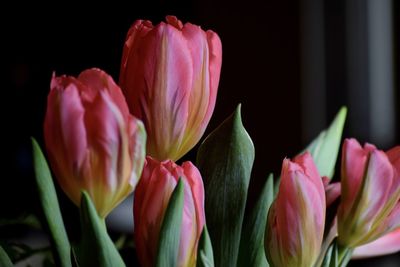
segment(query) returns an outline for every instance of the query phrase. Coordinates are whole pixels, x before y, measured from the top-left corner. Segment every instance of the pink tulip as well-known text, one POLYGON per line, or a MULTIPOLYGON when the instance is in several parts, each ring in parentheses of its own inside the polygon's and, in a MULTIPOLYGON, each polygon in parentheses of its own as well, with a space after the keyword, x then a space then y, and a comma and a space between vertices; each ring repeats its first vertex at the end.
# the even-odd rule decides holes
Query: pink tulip
POLYGON ((375 146, 367 144, 363 147, 354 139, 346 139, 343 146, 341 184, 342 184, 341 201, 338 210, 338 238, 341 245, 353 248, 369 243, 396 229, 400 226, 400 147, 396 147, 386 153, 380 150, 377 150, 375 146))
POLYGON ((310 154, 307 152, 295 158, 293 162, 287 159, 283 161, 281 177, 281 181, 278 194, 269 211, 266 233, 265 246, 266 254, 272 266, 299 267, 309 267, 314 265, 317 260, 321 248, 324 230, 326 204, 324 186, 321 178, 310 154))
POLYGON ((159 233, 165 212, 169 202, 170 197, 180 177, 184 184, 184 205, 179 248, 178 263, 178 267, 189 267, 196 266, 197 246, 205 221, 204 204, 204 189, 201 175, 196 167, 190 162, 186 162, 179 166, 170 160, 159 162, 151 157, 147 157, 143 173, 140 181, 135 192, 134 211, 134 219, 135 225, 134 234, 137 251, 142 266, 146 267, 153 266, 157 251, 159 237, 159 233))
POLYGON ((142 123, 130 114, 122 92, 109 75, 98 69, 90 69, 82 72, 78 78, 67 76, 53 77, 51 81, 51 88, 48 98, 44 127, 45 142, 51 166, 62 189, 75 204, 79 205, 82 190, 86 190, 90 196, 100 216, 104 217, 134 189, 141 175, 145 157, 145 150, 146 134, 142 123))
POLYGON ((137 20, 132 26, 127 35, 123 52, 120 76, 120 84, 126 96, 131 113, 143 121, 148 135, 147 154, 159 160, 177 160, 194 147, 204 133, 214 109, 216 98, 222 59, 222 51, 221 42, 217 34, 210 30, 204 31, 198 26, 188 23, 184 24, 175 17, 167 16, 166 23, 162 22, 154 27, 150 21, 137 20))

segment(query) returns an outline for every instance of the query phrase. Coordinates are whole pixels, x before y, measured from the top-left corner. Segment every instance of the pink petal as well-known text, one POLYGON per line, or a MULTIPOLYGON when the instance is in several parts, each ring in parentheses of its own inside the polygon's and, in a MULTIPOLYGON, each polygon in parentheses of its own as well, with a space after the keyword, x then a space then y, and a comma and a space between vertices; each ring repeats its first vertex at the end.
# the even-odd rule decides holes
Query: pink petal
POLYGON ((400 227, 400 201, 398 201, 393 209, 382 224, 382 231, 387 232, 389 232, 400 227))
POLYGON ((325 199, 325 192, 323 184, 317 168, 310 153, 306 152, 296 157, 293 161, 301 166, 302 170, 306 175, 314 184, 318 189, 320 196, 321 199, 325 199))
POLYGON ((178 20, 176 16, 172 16, 168 15, 170 16, 166 16, 166 19, 167 23, 171 25, 180 30, 182 30, 183 26, 182 22, 179 20, 178 20))
POLYGON ((148 178, 143 177, 141 178, 135 191, 134 210, 134 223, 135 225, 134 234, 137 251, 140 261, 145 267, 153 266, 153 262, 155 258, 157 249, 160 229, 165 210, 168 204, 169 199, 176 184, 175 180, 168 172, 165 168, 160 165, 152 170, 151 174, 148 178))
POLYGON ((368 167, 368 173, 366 174, 362 194, 359 203, 359 209, 362 209, 361 214, 358 214, 360 221, 373 222, 375 217, 380 216, 384 209, 388 209, 387 203, 391 195, 389 195, 392 186, 393 176, 393 169, 385 153, 381 151, 376 150, 371 152, 368 167))
POLYGON ((326 204, 328 208, 340 195, 341 193, 341 186, 340 182, 336 182, 330 184, 325 187, 326 200, 326 204))
POLYGON ((152 30, 154 25, 149 21, 137 20, 130 28, 127 34, 124 46, 122 58, 121 63, 121 69, 120 73, 119 82, 122 88, 129 99, 128 104, 130 105, 130 109, 133 114, 141 119, 141 113, 139 103, 139 97, 142 92, 140 91, 146 88, 142 85, 145 81, 136 78, 143 73, 141 72, 136 75, 132 75, 142 68, 135 68, 139 64, 140 66, 140 60, 141 58, 138 52, 141 42, 148 32, 152 30))
POLYGON ((208 113, 210 97, 210 74, 208 69, 209 63, 209 50, 205 32, 198 26, 186 22, 182 32, 187 42, 187 47, 190 52, 192 61, 193 79, 191 85, 189 105, 189 112, 188 123, 185 135, 188 136, 185 138, 186 144, 182 144, 185 150, 190 150, 202 135, 209 121, 208 113))
POLYGON ((84 71, 79 75, 78 79, 90 89, 90 97, 89 102, 92 102, 96 95, 101 91, 106 91, 112 100, 112 101, 120 110, 123 115, 125 120, 128 120, 129 110, 125 98, 121 90, 118 85, 116 85, 112 77, 100 69, 93 68, 84 71))
POLYGON ((390 161, 394 166, 399 174, 400 172, 400 146, 396 146, 388 151, 386 153, 390 161))
POLYGON ((396 229, 398 230, 393 231, 378 239, 372 242, 362 246, 356 248, 353 254, 353 258, 355 259, 373 257, 399 252, 400 250, 400 229, 396 229))
POLYGON ((71 198, 74 203, 79 204, 80 194, 76 189, 79 182, 75 176, 84 161, 87 144, 86 143, 86 133, 83 123, 83 109, 76 85, 80 87, 80 83, 74 78, 65 76, 57 77, 53 76, 51 83, 51 90, 48 96, 47 108, 44 126, 44 134, 46 146, 52 168, 64 192, 71 198))
POLYGON ((68 164, 70 164, 69 169, 72 170, 78 171, 85 158, 87 149, 87 135, 84 123, 84 109, 79 94, 78 87, 83 86, 78 82, 67 86, 64 91, 60 92, 60 103, 59 101, 60 109, 60 120, 62 137, 61 135, 59 141, 63 142, 68 164))
POLYGON ((364 151, 358 142, 354 139, 346 139, 343 144, 342 157, 341 184, 342 188, 341 199, 341 203, 342 212, 344 212, 343 216, 347 216, 347 213, 350 212, 351 208, 360 189, 361 184, 366 166, 368 156, 368 152, 364 151))
POLYGON ((130 179, 130 183, 133 188, 140 179, 145 159, 146 151, 146 132, 143 123, 139 120, 129 114, 128 119, 128 131, 129 153, 132 164, 132 175, 130 179))
POLYGON ((214 109, 219 81, 222 62, 222 45, 221 41, 219 37, 214 31, 209 30, 206 32, 209 49, 209 56, 210 88, 210 97, 208 111, 210 114, 206 114, 206 118, 210 117, 214 109))
POLYGON ((195 209, 197 225, 197 235, 198 233, 197 239, 199 238, 202 230, 205 223, 204 198, 205 193, 204 192, 204 188, 203 181, 201 175, 199 171, 190 161, 182 163, 182 167, 184 171, 191 189, 195 205, 195 209))
POLYGON ((196 243, 198 239, 197 224, 196 215, 195 200, 188 182, 185 178, 183 181, 184 185, 184 205, 183 209, 181 231, 179 248, 179 253, 178 257, 179 261, 178 266, 191 266, 190 262, 194 256, 196 252, 196 243))

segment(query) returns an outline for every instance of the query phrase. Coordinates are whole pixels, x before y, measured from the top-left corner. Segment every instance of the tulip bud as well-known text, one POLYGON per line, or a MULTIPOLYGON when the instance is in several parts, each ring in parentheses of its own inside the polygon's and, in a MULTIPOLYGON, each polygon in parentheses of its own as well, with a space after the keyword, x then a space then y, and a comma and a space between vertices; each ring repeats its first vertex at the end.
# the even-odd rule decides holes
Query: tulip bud
POLYGON ((154 27, 150 21, 137 20, 132 26, 127 35, 123 51, 120 76, 120 84, 125 94, 131 113, 143 121, 148 135, 147 154, 161 161, 168 159, 176 161, 194 147, 204 133, 214 109, 216 98, 222 59, 222 51, 221 42, 217 34, 210 30, 204 31, 198 26, 188 23, 184 24, 175 17, 167 16, 166 23, 162 22, 154 27))
POLYGON ((165 211, 166 211, 170 197, 180 177, 184 184, 184 202, 178 259, 178 267, 191 267, 196 265, 197 247, 201 232, 205 223, 204 204, 204 189, 201 175, 196 167, 190 162, 186 162, 179 166, 170 160, 161 162, 157 161, 148 156, 147 158, 142 176, 135 192, 134 209, 134 221, 135 225, 134 234, 138 256, 142 266, 147 267, 153 266, 156 256, 159 238, 159 234, 165 211))
POLYGON ((363 147, 354 139, 348 139, 344 141, 342 159, 341 182, 342 186, 341 201, 338 210, 338 239, 341 245, 353 248, 369 243, 400 226, 400 205, 399 201, 400 195, 400 147, 397 147, 386 153, 376 149, 374 145, 367 144, 363 147))
POLYGON ((288 267, 309 267, 314 265, 319 255, 323 238, 325 218, 325 208, 326 204, 324 186, 315 164, 310 154, 307 152, 295 158, 293 162, 287 159, 283 161, 279 191, 276 198, 273 203, 269 212, 265 240, 265 248, 268 259, 271 266, 288 267))
POLYGON ((46 147, 52 169, 62 189, 75 204, 79 206, 82 189, 87 191, 91 198, 100 216, 104 217, 129 194, 133 191, 141 175, 145 157, 145 149, 146 135, 142 122, 130 115, 122 92, 109 75, 98 69, 90 69, 82 72, 78 78, 68 76, 52 77, 51 88, 48 98, 44 127, 44 134, 46 147))

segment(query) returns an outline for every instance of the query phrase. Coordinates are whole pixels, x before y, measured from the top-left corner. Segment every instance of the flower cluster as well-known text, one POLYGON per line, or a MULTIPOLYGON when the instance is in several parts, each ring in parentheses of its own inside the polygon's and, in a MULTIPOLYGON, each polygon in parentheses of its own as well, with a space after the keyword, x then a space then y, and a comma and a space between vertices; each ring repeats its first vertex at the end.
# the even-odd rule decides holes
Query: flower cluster
MULTIPOLYGON (((284 158, 280 175, 274 180, 272 176, 267 180, 258 201, 249 216, 245 211, 250 175, 254 157, 254 146, 241 121, 240 107, 204 140, 198 151, 196 163, 185 162, 178 166, 176 162, 199 142, 209 122, 215 106, 222 60, 222 47, 218 34, 189 23, 184 24, 175 17, 167 16, 166 21, 154 26, 150 21, 138 20, 130 28, 125 41, 118 84, 104 71, 97 69, 84 70, 77 78, 69 76, 53 76, 48 97, 44 128, 45 145, 51 168, 62 190, 81 209, 82 239, 76 258, 80 266, 125 266, 123 261, 103 226, 104 219, 121 201, 134 191, 134 239, 137 256, 141 266, 177 266, 182 267, 205 266, 273 266, 278 267, 345 266, 351 258, 374 256, 400 251, 400 145, 385 152, 370 144, 362 146, 354 139, 346 139, 342 145, 341 174, 334 178, 333 172, 338 154, 346 111, 342 110, 329 128, 325 131, 301 153, 292 159, 284 158)), ((58 255, 54 259, 62 266, 71 266, 71 261, 68 237, 59 233, 64 231, 61 216, 56 215, 59 226, 49 223, 58 255)), ((42 165, 40 153, 35 153, 37 181, 41 189, 42 165)), ((45 210, 58 214, 58 203, 46 200, 42 202, 45 210)), ((41 197, 46 199, 46 192, 52 193, 43 187, 41 197)))

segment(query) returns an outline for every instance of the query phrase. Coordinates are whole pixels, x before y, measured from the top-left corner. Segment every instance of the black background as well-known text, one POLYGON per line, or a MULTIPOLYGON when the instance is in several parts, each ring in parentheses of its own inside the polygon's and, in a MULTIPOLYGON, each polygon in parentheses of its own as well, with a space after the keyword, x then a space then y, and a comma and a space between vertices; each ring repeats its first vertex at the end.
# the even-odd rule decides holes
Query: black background
MULTIPOLYGON (((3 22, 4 32, 2 41, 5 45, 6 81, 2 89, 2 153, 1 210, 1 217, 13 217, 25 212, 41 213, 32 176, 30 136, 34 136, 43 145, 42 130, 46 101, 52 72, 77 76, 85 68, 97 67, 105 70, 117 81, 123 44, 128 27, 137 19, 149 19, 155 24, 164 19, 165 15, 176 15, 182 21, 201 25, 203 29, 212 29, 220 35, 223 47, 223 64, 216 108, 206 133, 210 132, 232 112, 238 103, 242 103, 243 121, 256 147, 256 157, 250 191, 250 204, 254 201, 261 185, 270 171, 279 174, 282 158, 293 156, 306 145, 301 139, 300 66, 300 1, 244 1, 237 3, 226 0, 218 1, 160 1, 143 2, 131 2, 124 4, 114 2, 106 4, 95 3, 91 6, 66 2, 56 6, 52 4, 40 6, 16 5, 5 10, 10 16, 3 22)), ((342 92, 347 88, 342 87, 331 93, 328 113, 331 119, 341 105, 347 104, 342 92)), ((341 23, 344 19, 340 7, 332 1, 327 1, 326 13, 341 23)), ((359 262, 351 266, 376 266, 391 257, 359 262)), ((61 202, 67 213, 74 215, 75 210, 60 191, 61 202)), ((338 44, 338 50, 330 49, 330 58, 341 57, 345 54, 338 44)), ((395 38, 397 75, 399 63, 399 34, 395 38)), ((395 33, 399 28, 399 12, 397 3, 394 10, 395 20, 395 33)), ((341 24, 328 24, 325 28, 335 31, 341 24)), ((191 152, 183 159, 194 160, 195 152, 191 152)), ((395 85, 399 92, 399 74, 395 85)), ((328 70, 335 69, 341 67, 333 64, 328 70)), ((396 144, 400 143, 398 134, 396 144)), ((72 234, 76 231, 70 226, 72 234)), ((345 135, 350 135, 346 128, 345 135)), ((335 40, 340 44, 343 40, 335 40)), ((66 220, 74 220, 67 216, 66 220)))

